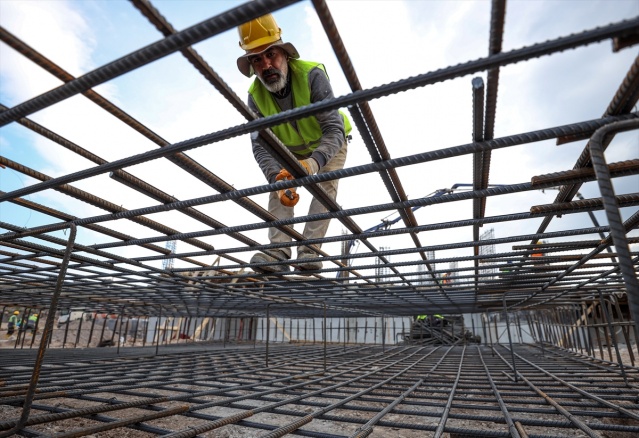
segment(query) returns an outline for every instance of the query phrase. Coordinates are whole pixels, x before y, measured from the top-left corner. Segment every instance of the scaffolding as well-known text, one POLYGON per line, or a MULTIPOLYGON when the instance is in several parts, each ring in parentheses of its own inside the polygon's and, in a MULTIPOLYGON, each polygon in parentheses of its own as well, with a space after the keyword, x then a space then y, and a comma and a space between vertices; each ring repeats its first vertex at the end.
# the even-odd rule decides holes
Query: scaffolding
MULTIPOLYGON (((346 46, 327 0, 256 0, 237 5, 180 30, 148 0, 131 0, 131 4, 162 36, 78 77, 28 43, 29 37, 0 27, 3 50, 15 52, 63 84, 8 107, 0 102, 0 128, 33 135, 67 158, 85 160, 64 171, 29 167, 19 153, 0 154, 0 174, 15 173, 29 182, 14 187, 2 179, 0 231, 0 326, 4 332, 9 315, 17 310, 24 322, 37 313, 36 326, 4 338, 0 347, 0 436, 218 436, 263 436, 362 437, 366 436, 447 437, 618 437, 639 435, 639 369, 636 365, 639 314, 637 152, 639 81, 639 15, 598 27, 573 30, 503 51, 506 0, 491 1, 487 55, 366 88, 356 72, 355 50, 346 46), (301 14, 304 7, 312 10, 341 71, 330 71, 332 84, 342 79, 350 91, 338 97, 258 119, 232 87, 212 49, 240 24, 269 12, 301 14), (524 70, 537 59, 564 59, 587 46, 612 41, 612 47, 590 61, 604 66, 613 56, 631 60, 600 118, 562 120, 501 136, 496 128, 498 96, 522 91, 505 89, 499 75, 512 65, 524 70), (156 64, 174 58, 216 92, 220 126, 182 138, 162 137, 162 122, 146 123, 136 108, 120 107, 103 86, 150 71, 159 76, 171 73, 156 64), (405 155, 390 127, 377 121, 383 108, 374 104, 452 82, 464 84, 469 104, 454 103, 472 113, 472 126, 454 128, 473 135, 461 143, 425 147, 422 126, 412 140, 422 148, 405 155), (307 177, 296 160, 267 128, 342 107, 354 125, 354 144, 367 151, 367 162, 307 177), (81 122, 90 126, 93 111, 104 111, 134 134, 137 143, 120 157, 38 122, 41 113, 62 112, 75 98, 92 107, 81 122), (209 157, 222 148, 235 150, 257 131, 279 162, 297 178, 268 184, 236 172, 247 163, 217 162, 209 157), (517 174, 517 180, 488 184, 499 155, 551 143, 561 144, 539 159, 553 163, 546 174, 517 174), (247 261, 258 250, 310 246, 324 265, 317 271, 261 272, 261 264, 247 261), (280 220, 265 209, 267 193, 293 187, 324 204, 326 212, 280 220), (413 318, 424 312, 456 316, 457 333, 437 345, 414 341, 413 318), (340 230, 319 239, 307 240, 294 226, 326 218, 340 230), (317 184, 340 178, 340 192, 358 193, 360 198, 343 206, 330 198, 317 184), (291 243, 267 243, 266 229, 276 227, 293 238, 291 243), (443 167, 455 177, 444 183, 423 178, 443 167), (453 188, 432 190, 437 195, 412 198, 407 193, 424 193, 425 183, 453 188), (81 312, 81 319, 55 324, 64 309, 81 312), (398 226, 368 227, 391 214, 399 215, 398 226), (610 161, 614 147, 624 150, 622 161, 610 161), (545 189, 556 190, 554 201, 543 203, 545 189), (162 175, 147 171, 151 162, 162 164, 162 175), (465 191, 450 183, 473 178, 465 191), (483 226, 496 227, 497 233, 479 233, 483 226), (176 180, 185 180, 189 191, 180 191, 176 180)), ((393 109, 413 121, 414 108, 393 109)), ((296 257, 277 263, 296 266, 296 257)))

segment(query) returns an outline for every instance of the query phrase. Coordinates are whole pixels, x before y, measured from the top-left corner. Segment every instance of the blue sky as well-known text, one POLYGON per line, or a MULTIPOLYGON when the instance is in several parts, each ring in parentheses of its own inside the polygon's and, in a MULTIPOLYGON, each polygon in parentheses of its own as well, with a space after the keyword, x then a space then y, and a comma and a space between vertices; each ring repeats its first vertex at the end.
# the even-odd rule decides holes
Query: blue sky
MULTIPOLYGON (((340 1, 327 2, 364 89, 488 55, 490 1, 340 1)), ((612 54, 610 41, 501 68, 495 133, 498 137, 601 117, 637 53, 636 47, 612 54)), ((1 0, 0 24, 76 77, 160 39, 161 35, 127 0, 97 1, 87 0, 23 1, 1 0)), ((171 143, 210 133, 244 121, 180 54, 173 54, 95 89, 171 143)), ((371 106, 392 158, 471 142, 471 76, 372 101, 371 106)), ((639 15, 637 0, 575 1, 510 1, 507 6, 503 50, 511 50, 639 15)), ((81 95, 29 116, 33 120, 109 161, 156 148, 154 144, 119 123, 81 95)), ((493 154, 490 183, 511 184, 529 181, 532 176, 571 168, 586 142, 556 146, 553 141, 507 149, 493 154)), ((274 13, 286 41, 294 43, 303 58, 325 63, 337 96, 351 92, 310 2, 304 1, 274 13)), ((88 168, 93 164, 13 123, 0 129, 0 154, 53 177, 88 168)), ((252 157, 248 136, 242 137, 188 151, 189 155, 238 189, 265 183, 252 157)), ((0 42, 0 103, 11 107, 61 84, 0 42)), ((472 182, 471 159, 464 157, 398 169, 409 198, 421 197, 454 184, 472 182)), ((250 82, 237 71, 234 60, 241 54, 235 29, 197 44, 194 48, 243 100, 250 82)), ((162 159, 126 169, 182 200, 213 194, 211 189, 162 159)), ((157 0, 152 3, 178 31, 242 3, 235 1, 157 0)), ((345 209, 391 201, 377 174, 341 181, 338 201, 345 209)), ((127 208, 155 205, 153 201, 101 175, 73 185, 127 208)), ((529 206, 553 202, 556 192, 548 191, 506 196, 488 201, 487 216, 528 210, 529 206)), ((103 211, 50 190, 28 198, 80 217, 96 215, 103 211)), ((423 208, 415 213, 421 224, 473 217, 470 202, 423 208)), ((227 224, 253 223, 259 220, 230 202, 203 206, 199 209, 227 224)), ((57 221, 5 203, 0 206, 0 220, 28 227, 57 221)), ((607 152, 609 162, 637 157, 637 131, 619 136, 607 152)), ((177 213, 164 213, 151 217, 182 231, 201 230, 202 225, 177 213)), ((0 171, 0 190, 11 191, 35 181, 6 168, 0 171)), ((347 167, 370 162, 370 157, 357 133, 349 148, 347 167)), ((421 238, 424 245, 472 239, 472 232, 431 233, 421 238)), ((536 230, 539 221, 522 224, 496 225, 496 237, 536 230)), ((586 214, 555 219, 550 229, 591 225, 586 214)), ((123 220, 108 226, 139 236, 152 236, 156 233, 123 220)), ((616 180, 618 194, 639 190, 637 176, 616 180)), ((375 225, 388 214, 377 213, 354 218, 363 230, 375 225)), ((397 247, 412 246, 403 238, 377 239, 375 245, 397 247)), ((202 239, 218 247, 237 246, 234 240, 220 236, 202 239)), ((596 184, 585 184, 580 191, 586 197, 599 197, 596 184)), ((304 189, 297 215, 305 213, 311 196, 304 189)), ((246 234, 262 243, 267 243, 265 229, 246 234)), ((342 234, 342 224, 333 220, 328 236, 342 234)), ((266 207, 265 194, 252 199, 266 207)), ((339 253, 338 246, 325 245, 327 252, 339 253)), ((113 251, 133 256, 130 248, 113 251)), ((625 217, 637 209, 624 209, 625 217)), ((87 239, 105 239, 96 234, 87 239)), ((240 257, 248 261, 250 252, 240 257)))

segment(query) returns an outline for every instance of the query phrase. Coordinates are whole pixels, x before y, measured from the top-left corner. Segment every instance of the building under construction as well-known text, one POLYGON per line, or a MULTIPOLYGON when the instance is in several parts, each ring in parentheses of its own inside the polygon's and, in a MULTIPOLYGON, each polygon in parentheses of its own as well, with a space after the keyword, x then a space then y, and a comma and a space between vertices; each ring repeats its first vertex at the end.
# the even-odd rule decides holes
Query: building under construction
POLYGON ((604 23, 608 2, 572 2, 571 17, 546 15, 535 22, 535 30, 552 28, 548 34, 522 31, 540 2, 407 2, 426 8, 428 17, 412 16, 415 24, 402 30, 393 22, 401 2, 262 0, 239 2, 80 2, 67 31, 94 30, 94 68, 70 69, 73 59, 55 54, 74 50, 68 40, 34 43, 62 19, 61 2, 0 2, 1 67, 0 160, 0 436, 97 437, 501 437, 639 437, 639 281, 639 113, 639 3, 622 0, 604 23), (246 105, 248 83, 235 68, 238 25, 271 12, 305 59, 324 53, 336 97, 259 119, 246 105), (340 108, 354 125, 345 169, 308 176, 269 127, 340 108), (301 272, 295 259, 277 262, 291 268, 274 274, 249 261, 255 252, 302 245, 313 249, 322 269, 301 272), (250 134, 258 132, 285 169, 299 178, 266 183, 250 151, 250 134), (297 187, 302 199, 292 219, 278 219, 266 209, 269 192, 297 187), (305 223, 331 218, 327 236, 309 241, 300 231, 305 223), (112 8, 119 20, 94 27, 84 15, 99 7, 112 8), (389 30, 389 37, 363 47, 365 29, 389 30), (438 45, 438 22, 456 35, 454 45, 438 45), (290 243, 269 243, 267 229, 277 228, 293 238, 290 243), (331 199, 318 183, 340 179, 338 200, 331 199), (429 35, 427 47, 401 37, 409 30, 429 35), (174 8, 210 7, 208 15, 178 15, 174 8), (306 215, 312 197, 324 204, 325 213, 306 215), (52 8, 44 21, 33 20, 42 3, 52 8), (19 82, 29 68, 37 70, 40 80, 19 82), (103 38, 115 40, 113 52, 101 52, 103 38), (480 12, 462 21, 467 7, 480 12), (542 101, 542 110, 533 110, 531 100, 542 101), (386 6, 388 17, 371 16, 386 6), (309 32, 289 31, 295 24, 309 32), (24 16, 13 12, 22 3, 24 16))

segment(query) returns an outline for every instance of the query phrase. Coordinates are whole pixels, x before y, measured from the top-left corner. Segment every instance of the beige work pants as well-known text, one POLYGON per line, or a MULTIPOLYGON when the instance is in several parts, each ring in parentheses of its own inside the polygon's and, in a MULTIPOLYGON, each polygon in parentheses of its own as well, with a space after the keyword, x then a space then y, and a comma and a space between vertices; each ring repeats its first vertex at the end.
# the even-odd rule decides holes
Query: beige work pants
MULTIPOLYGON (((280 203, 277 191, 270 193, 268 209, 270 213, 280 219, 292 218, 294 215, 294 207, 285 207, 280 203)), ((330 219, 317 221, 306 222, 303 233, 303 236, 307 239, 312 239, 323 238, 327 231, 329 225, 330 219)), ((345 141, 341 150, 317 173, 319 174, 344 168, 347 152, 347 142, 345 141)), ((269 228, 269 239, 271 243, 279 243, 290 242, 293 238, 276 228, 269 228)), ((331 199, 335 200, 336 198, 339 179, 319 183, 319 185, 328 195, 331 199)), ((327 210, 317 199, 313 198, 310 205, 308 215, 312 215, 326 212, 327 210)), ((291 248, 282 248, 281 250, 289 259, 291 256, 291 248)), ((302 246, 298 249, 298 253, 309 252, 313 252, 302 246)), ((318 248, 322 245, 316 245, 318 248)))

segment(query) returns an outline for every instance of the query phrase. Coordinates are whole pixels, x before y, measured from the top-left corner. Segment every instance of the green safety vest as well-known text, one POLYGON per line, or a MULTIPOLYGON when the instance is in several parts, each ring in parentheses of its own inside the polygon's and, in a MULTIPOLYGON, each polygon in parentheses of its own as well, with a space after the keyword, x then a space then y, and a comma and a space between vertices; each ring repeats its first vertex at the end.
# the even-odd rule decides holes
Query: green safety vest
POLYGON ((17 324, 18 322, 18 316, 16 315, 11 315, 8 322, 10 323, 17 324))
POLYGON ((427 315, 418 315, 417 318, 417 320, 425 320, 427 317, 427 315))
POLYGON ((444 319, 444 317, 442 315, 436 314, 433 316, 438 319, 444 319))
POLYGON ((38 317, 31 315, 30 317, 29 315, 28 322, 33 322, 35 325, 35 322, 37 322, 38 317))
MULTIPOLYGON (((314 116, 296 120, 297 129, 290 123, 281 124, 270 128, 283 144, 293 153, 300 155, 309 155, 319 146, 322 135, 320 124, 314 116)), ((308 76, 311 70, 317 67, 326 73, 325 67, 321 64, 302 60, 290 59, 288 63, 291 74, 291 82, 293 97, 293 107, 297 108, 311 104, 311 91, 309 85, 308 76)), ((249 89, 258 109, 265 117, 282 112, 275 99, 257 77, 249 89)), ((347 137, 352 129, 350 122, 344 113, 340 111, 344 122, 345 134, 347 137)))

